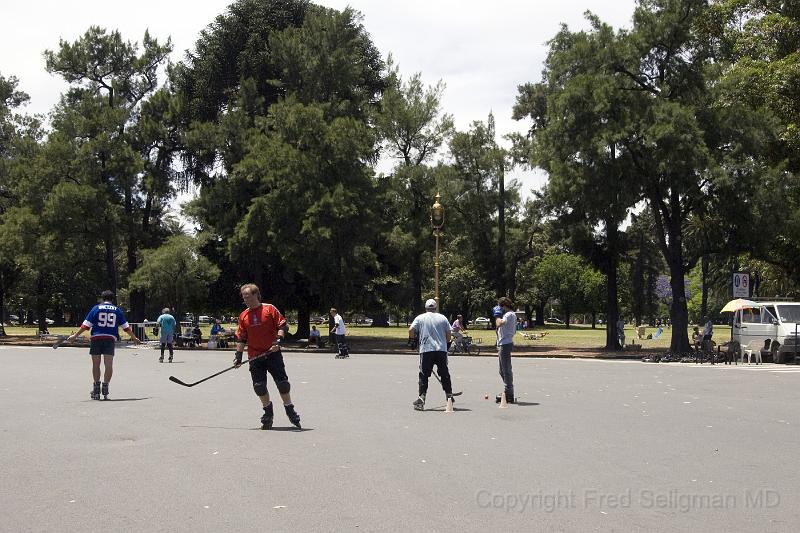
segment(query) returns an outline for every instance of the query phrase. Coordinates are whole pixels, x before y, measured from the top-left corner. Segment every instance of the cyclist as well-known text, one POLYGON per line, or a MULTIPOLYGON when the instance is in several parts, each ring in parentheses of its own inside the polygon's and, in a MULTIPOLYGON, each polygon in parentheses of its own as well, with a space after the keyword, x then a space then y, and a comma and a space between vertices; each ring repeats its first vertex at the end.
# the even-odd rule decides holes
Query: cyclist
POLYGON ((451 326, 451 331, 454 337, 455 349, 462 352, 466 351, 464 343, 464 335, 468 332, 463 324, 463 316, 460 314, 458 314, 456 320, 454 320, 451 326))

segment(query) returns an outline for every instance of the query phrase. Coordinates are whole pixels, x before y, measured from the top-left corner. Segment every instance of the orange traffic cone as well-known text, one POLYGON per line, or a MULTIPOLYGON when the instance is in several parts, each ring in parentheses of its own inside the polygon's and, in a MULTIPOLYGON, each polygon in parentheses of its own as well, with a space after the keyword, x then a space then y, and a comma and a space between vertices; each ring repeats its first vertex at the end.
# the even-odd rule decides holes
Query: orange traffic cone
POLYGON ((502 408, 508 408, 507 397, 506 399, 506 394, 504 391, 501 396, 501 401, 499 407, 502 408))
POLYGON ((453 399, 452 397, 448 397, 445 412, 450 413, 454 412, 453 399))

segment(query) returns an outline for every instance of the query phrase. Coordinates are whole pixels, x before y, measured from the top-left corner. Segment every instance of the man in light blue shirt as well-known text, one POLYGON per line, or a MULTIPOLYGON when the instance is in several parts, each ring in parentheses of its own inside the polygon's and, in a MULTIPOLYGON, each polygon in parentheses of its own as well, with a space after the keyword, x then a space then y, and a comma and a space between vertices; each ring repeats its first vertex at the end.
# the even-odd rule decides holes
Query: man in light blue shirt
POLYGON ((159 362, 163 363, 164 359, 164 353, 165 347, 168 347, 169 353, 169 362, 173 362, 173 349, 174 335, 176 324, 176 320, 170 313, 170 308, 164 308, 157 320, 160 332, 160 355, 159 362))
POLYGON ((428 299, 425 304, 426 312, 416 317, 409 328, 409 334, 419 340, 418 346, 420 355, 419 374, 419 398, 413 403, 414 409, 422 411, 424 407, 429 379, 433 370, 433 366, 436 365, 441 381, 442 387, 448 399, 452 400, 452 385, 447 363, 447 348, 451 338, 450 324, 445 316, 437 312, 438 304, 434 299, 428 299))
MULTIPOLYGON (((499 364, 499 373, 504 384, 504 388, 506 399, 508 403, 515 403, 511 357, 513 345, 513 337, 516 332, 517 315, 513 312, 514 304, 508 297, 502 297, 497 300, 498 305, 493 310, 493 315, 495 322, 496 329, 499 364)), ((496 396, 496 402, 501 402, 501 396, 496 396)))

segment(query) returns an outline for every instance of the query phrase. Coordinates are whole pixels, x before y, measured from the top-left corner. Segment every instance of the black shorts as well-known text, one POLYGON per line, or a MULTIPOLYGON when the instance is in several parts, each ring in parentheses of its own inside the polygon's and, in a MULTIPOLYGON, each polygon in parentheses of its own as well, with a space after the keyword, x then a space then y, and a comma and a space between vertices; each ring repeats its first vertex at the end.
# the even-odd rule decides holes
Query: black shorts
POLYGON ((106 355, 113 356, 115 349, 115 341, 111 339, 100 338, 96 339, 91 339, 90 344, 89 353, 93 356, 106 355))
POLYGON ((260 382, 265 382, 268 372, 276 383, 284 381, 288 381, 288 377, 286 373, 282 352, 278 351, 267 356, 250 363, 250 371, 252 380, 254 384, 260 382))

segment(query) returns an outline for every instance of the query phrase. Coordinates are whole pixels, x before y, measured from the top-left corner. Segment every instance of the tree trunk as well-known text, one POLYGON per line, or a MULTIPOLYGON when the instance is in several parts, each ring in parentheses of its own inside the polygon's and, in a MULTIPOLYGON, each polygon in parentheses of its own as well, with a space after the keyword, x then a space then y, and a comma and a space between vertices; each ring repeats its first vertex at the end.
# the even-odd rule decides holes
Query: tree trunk
POLYGON ((414 255, 411 262, 412 288, 412 307, 415 316, 422 313, 424 309, 422 301, 422 277, 421 252, 415 251, 414 255))
POLYGON ((5 320, 6 316, 4 298, 5 300, 5 290, 0 287, 0 337, 5 337, 6 333, 4 327, 5 320))
POLYGON ((688 354, 691 350, 688 338, 688 313, 687 302, 685 296, 685 277, 684 268, 681 251, 679 250, 673 252, 677 257, 673 257, 669 264, 671 279, 670 281, 672 290, 672 302, 670 310, 670 316, 672 324, 672 333, 670 347, 670 351, 675 354, 688 354))
POLYGON ((47 296, 45 293, 45 286, 43 276, 39 275, 36 285, 37 286, 36 301, 36 309, 38 320, 38 328, 40 332, 47 332, 48 330, 46 320, 46 312, 47 296))
POLYGON ((498 296, 508 295, 508 287, 505 279, 506 277, 505 265, 506 233, 505 210, 504 170, 501 166, 498 178, 498 247, 496 259, 497 263, 496 272, 496 287, 498 296))
POLYGON ((106 262, 108 290, 111 290, 116 296, 117 290, 117 273, 114 255, 113 236, 110 231, 106 236, 104 241, 106 250, 106 262))
POLYGON ((618 244, 618 226, 616 222, 606 220, 606 238, 608 248, 605 261, 607 282, 606 321, 606 344, 605 349, 610 350, 617 350, 621 348, 616 329, 616 325, 619 313, 617 298, 618 283, 617 282, 618 244))
POLYGON ((708 275, 709 263, 708 254, 704 253, 701 258, 701 273, 702 291, 700 320, 703 324, 708 316, 708 275))
POLYGON ((536 317, 535 321, 536 325, 540 326, 544 326, 544 314, 546 302, 539 302, 536 307, 536 317))
POLYGON ((310 331, 310 312, 309 307, 303 299, 297 310, 298 314, 297 329, 295 333, 295 338, 308 338, 310 331))
POLYGON ((632 308, 636 326, 641 326, 644 316, 644 309, 646 305, 644 259, 645 254, 644 247, 644 233, 640 231, 639 238, 639 247, 638 256, 634 268, 634 272, 632 277, 633 293, 633 297, 632 308))

